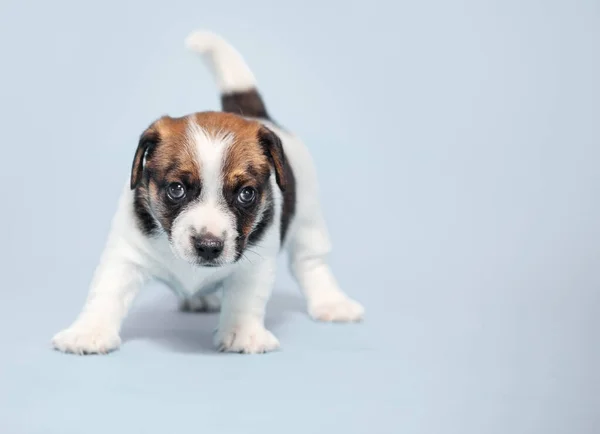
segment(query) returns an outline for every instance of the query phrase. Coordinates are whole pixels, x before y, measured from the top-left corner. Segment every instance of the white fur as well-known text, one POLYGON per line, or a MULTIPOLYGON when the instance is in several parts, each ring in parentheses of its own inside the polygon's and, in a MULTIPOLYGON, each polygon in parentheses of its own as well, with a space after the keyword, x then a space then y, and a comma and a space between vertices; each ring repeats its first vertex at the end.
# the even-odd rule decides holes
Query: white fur
POLYGON ((188 36, 186 40, 186 44, 189 49, 197 53, 206 55, 209 67, 211 68, 216 78, 218 86, 222 93, 229 93, 248 90, 256 86, 256 81, 254 75, 238 51, 219 36, 213 33, 205 31, 195 31, 188 36))
MULTIPOLYGON (((127 184, 122 193, 106 247, 92 282, 89 296, 81 313, 69 328, 57 334, 52 341, 54 347, 62 351, 76 353, 104 353, 115 349, 120 345, 119 332, 122 321, 137 292, 148 279, 158 279, 168 284, 174 292, 189 304, 198 305, 198 298, 214 293, 222 281, 222 300, 218 331, 215 335, 215 344, 219 350, 249 353, 259 353, 278 349, 279 341, 264 326, 265 307, 271 293, 276 271, 276 257, 280 249, 279 240, 282 196, 272 175, 270 181, 274 192, 275 212, 273 223, 267 230, 258 246, 253 246, 240 261, 215 268, 193 266, 185 253, 189 239, 189 227, 196 225, 196 229, 206 226, 215 231, 231 231, 230 218, 221 206, 220 187, 220 165, 229 140, 227 135, 215 139, 208 137, 201 129, 191 126, 188 138, 195 146, 199 163, 203 169, 203 180, 210 173, 208 191, 193 207, 175 221, 174 248, 165 236, 148 238, 138 229, 133 211, 133 193, 127 184)), ((318 199, 318 186, 315 168, 308 150, 298 138, 267 123, 281 138, 286 155, 296 177, 297 199, 296 213, 290 225, 285 246, 289 253, 290 267, 306 299, 309 313, 314 319, 324 321, 356 321, 362 318, 364 308, 340 290, 326 260, 331 247, 318 199)), ((194 33, 188 41, 198 50, 208 49, 217 61, 217 78, 226 89, 243 89, 254 83, 254 78, 237 52, 223 40, 213 35, 194 33)))

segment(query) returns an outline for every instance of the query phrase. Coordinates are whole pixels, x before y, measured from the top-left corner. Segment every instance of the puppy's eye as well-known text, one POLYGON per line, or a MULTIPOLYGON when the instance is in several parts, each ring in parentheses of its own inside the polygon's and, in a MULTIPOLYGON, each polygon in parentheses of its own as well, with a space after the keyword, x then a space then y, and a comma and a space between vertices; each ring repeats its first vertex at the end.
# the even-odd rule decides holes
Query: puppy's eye
POLYGON ((256 191, 254 188, 250 187, 245 187, 239 192, 238 197, 237 199, 240 204, 245 205, 249 205, 255 200, 256 196, 256 191))
POLYGON ((170 198, 175 201, 178 201, 184 198, 186 193, 185 187, 180 183, 176 182, 169 184, 167 188, 167 193, 170 198))

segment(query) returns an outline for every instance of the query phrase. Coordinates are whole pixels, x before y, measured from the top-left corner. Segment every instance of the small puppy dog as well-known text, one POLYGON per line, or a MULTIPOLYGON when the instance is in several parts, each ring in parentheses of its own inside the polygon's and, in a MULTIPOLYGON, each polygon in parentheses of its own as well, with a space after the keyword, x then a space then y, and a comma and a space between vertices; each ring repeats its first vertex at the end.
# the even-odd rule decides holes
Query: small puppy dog
POLYGON ((157 279, 167 284, 181 299, 181 309, 195 311, 221 311, 214 339, 217 350, 244 353, 261 353, 278 349, 279 341, 264 325, 265 309, 274 284, 278 251, 288 250, 291 270, 306 300, 310 317, 320 321, 352 322, 362 319, 363 307, 340 290, 326 260, 330 243, 318 199, 317 177, 310 155, 301 141, 272 122, 257 90, 255 78, 240 54, 222 38, 210 32, 196 31, 185 42, 192 51, 205 55, 220 88, 223 112, 201 112, 179 118, 161 117, 142 133, 134 158, 130 178, 121 196, 106 245, 93 278, 89 294, 82 311, 70 327, 57 334, 52 340, 53 347, 61 351, 78 354, 106 353, 119 348, 121 324, 139 289, 150 279, 157 279))

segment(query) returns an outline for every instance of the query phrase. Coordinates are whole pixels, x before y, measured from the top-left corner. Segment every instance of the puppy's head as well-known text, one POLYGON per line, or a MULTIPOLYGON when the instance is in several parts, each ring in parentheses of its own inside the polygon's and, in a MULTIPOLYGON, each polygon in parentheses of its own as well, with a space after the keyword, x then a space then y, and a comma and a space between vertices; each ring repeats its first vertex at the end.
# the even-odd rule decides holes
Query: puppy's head
POLYGON ((228 113, 200 113, 180 118, 163 117, 151 125, 141 136, 132 166, 131 188, 136 190, 136 196, 147 214, 167 235, 174 254, 190 263, 201 266, 219 266, 233 263, 239 260, 249 244, 258 243, 273 218, 273 194, 270 177, 273 170, 279 188, 284 190, 286 185, 284 166, 285 160, 280 140, 274 133, 260 124, 228 113))

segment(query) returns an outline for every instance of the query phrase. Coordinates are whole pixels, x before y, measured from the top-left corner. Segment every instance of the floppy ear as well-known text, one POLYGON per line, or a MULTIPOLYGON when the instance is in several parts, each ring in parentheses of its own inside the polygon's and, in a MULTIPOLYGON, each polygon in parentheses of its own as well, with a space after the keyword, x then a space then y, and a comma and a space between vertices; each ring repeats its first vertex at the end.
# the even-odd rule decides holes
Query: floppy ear
POLYGON ((281 191, 285 191, 287 186, 286 171, 287 167, 287 163, 280 138, 272 131, 265 127, 261 127, 258 134, 260 143, 265 153, 269 158, 275 170, 276 180, 281 191))
POLYGON ((141 135, 132 165, 130 184, 131 189, 134 189, 138 186, 142 179, 144 164, 144 159, 147 155, 159 142, 159 137, 158 133, 154 128, 150 127, 141 135))

